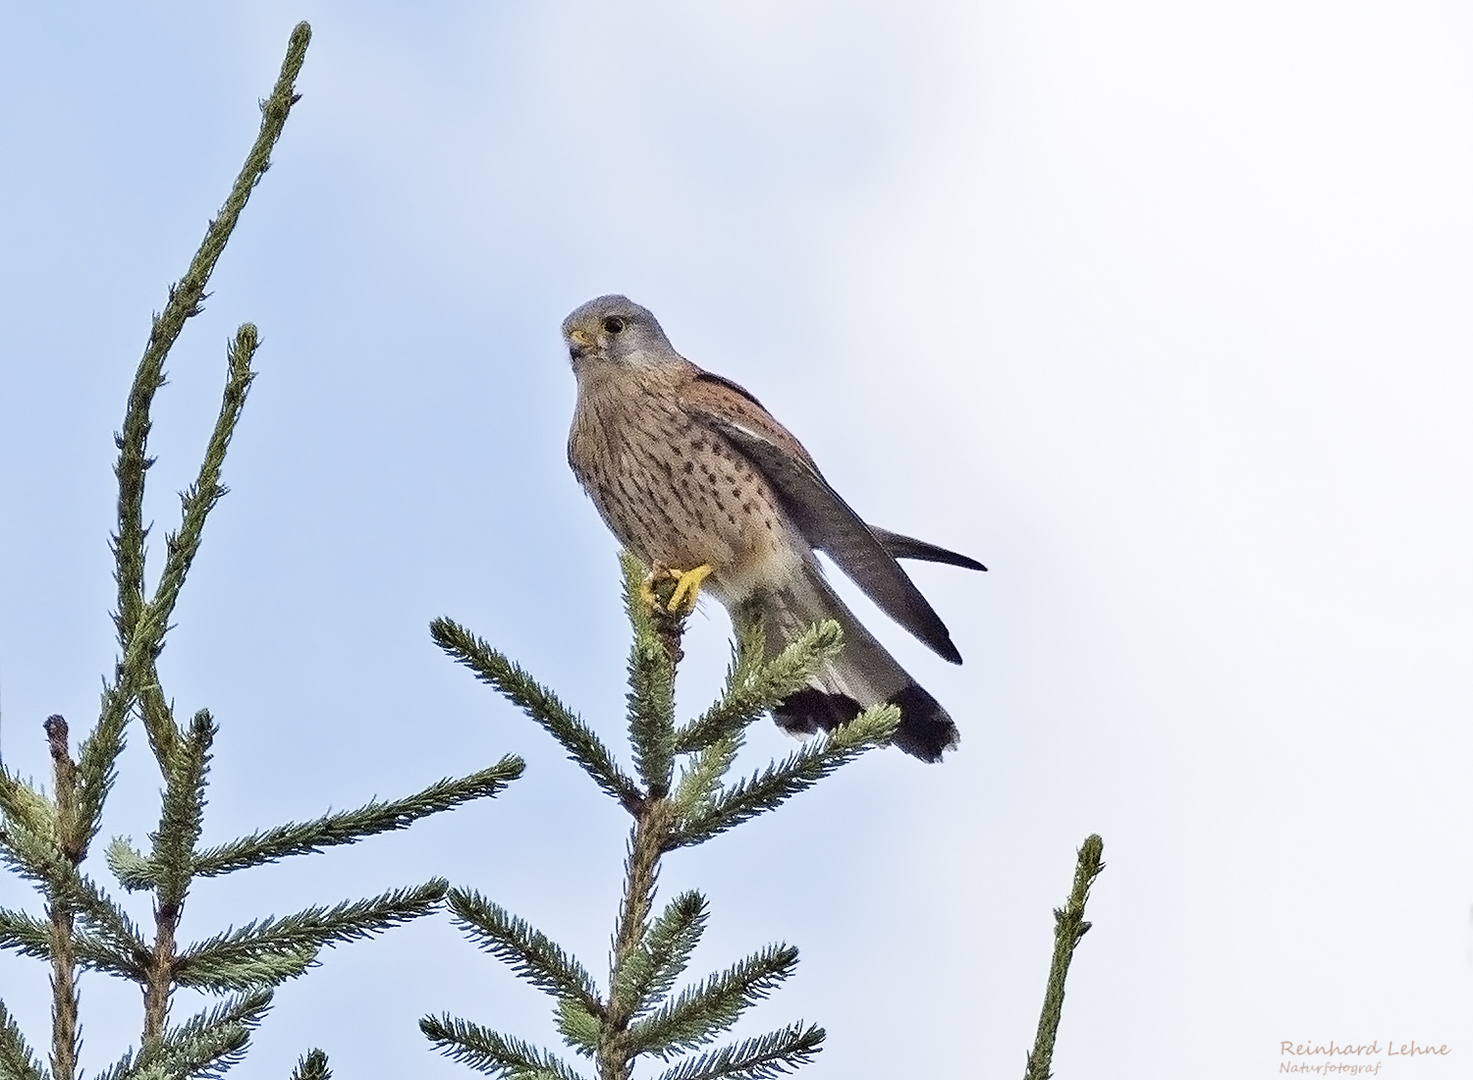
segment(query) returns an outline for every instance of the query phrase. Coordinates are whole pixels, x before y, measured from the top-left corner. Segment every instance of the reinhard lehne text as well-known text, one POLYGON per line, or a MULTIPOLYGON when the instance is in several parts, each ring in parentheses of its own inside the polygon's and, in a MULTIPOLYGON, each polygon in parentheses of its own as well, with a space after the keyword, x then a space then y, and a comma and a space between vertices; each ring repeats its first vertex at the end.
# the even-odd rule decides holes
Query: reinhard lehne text
POLYGON ((1280 1042, 1280 1073, 1307 1074, 1335 1076, 1363 1075, 1378 1076, 1383 1066, 1397 1061, 1407 1061, 1429 1057, 1445 1057, 1453 1053, 1449 1045, 1390 1040, 1365 1043, 1325 1043, 1284 1041, 1280 1042))

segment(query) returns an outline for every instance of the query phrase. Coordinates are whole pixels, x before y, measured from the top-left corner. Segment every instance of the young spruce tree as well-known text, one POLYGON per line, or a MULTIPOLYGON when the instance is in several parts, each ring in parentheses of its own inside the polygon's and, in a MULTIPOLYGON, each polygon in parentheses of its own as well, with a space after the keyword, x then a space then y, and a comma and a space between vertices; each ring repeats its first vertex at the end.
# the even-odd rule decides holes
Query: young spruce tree
MULTIPOLYGON (((327 945, 369 936, 437 909, 448 887, 441 878, 367 899, 311 907, 283 917, 268 916, 191 942, 182 937, 182 917, 193 883, 358 840, 495 793, 521 773, 522 763, 513 757, 465 778, 442 781, 408 797, 267 828, 211 846, 200 846, 215 722, 205 709, 181 723, 160 683, 158 661, 178 598, 200 546, 205 521, 226 490, 220 481, 223 462, 253 378, 257 328, 242 324, 229 350, 222 406, 195 483, 183 494, 180 527, 166 537, 163 564, 151 591, 146 588, 144 498, 152 400, 164 381, 164 362, 188 318, 200 312, 207 282, 297 99, 293 89, 311 34, 305 22, 294 30, 279 80, 263 107, 261 131, 220 213, 154 324, 133 384, 117 445, 118 523, 112 546, 116 564, 118 660, 103 692, 99 719, 73 755, 68 723, 56 715, 44 724, 54 771, 50 792, 0 766, 0 862, 35 886, 44 915, 0 908, 0 946, 49 964, 52 990, 49 1062, 44 1066, 0 1001, 0 1080, 75 1080, 81 1041, 79 973, 87 969, 137 984, 143 991, 140 1043, 99 1074, 99 1080, 155 1080, 218 1075, 243 1056, 251 1030, 268 1010, 274 987, 305 972, 327 945), (105 860, 121 889, 150 894, 154 924, 146 931, 87 869, 131 718, 140 720, 163 783, 158 823, 143 850, 121 837, 107 845, 105 860), (215 1006, 178 1023, 169 1023, 172 996, 181 987, 218 997, 215 1006)), ((315 1050, 301 1060, 295 1074, 301 1080, 327 1080, 327 1058, 315 1050)))
MULTIPOLYGON (((772 1077, 790 1071, 815 1057, 825 1037, 822 1028, 797 1021, 762 1036, 703 1051, 795 971, 798 950, 786 944, 771 944, 717 973, 675 991, 708 922, 708 901, 695 890, 678 894, 653 918, 657 876, 664 855, 708 840, 776 807, 890 737, 900 717, 893 705, 874 706, 827 735, 807 741, 785 759, 742 779, 728 780, 748 725, 797 688, 842 646, 838 624, 827 621, 800 634, 779 656, 764 662, 763 636, 755 609, 737 612, 733 656, 723 695, 701 715, 683 724, 676 722, 673 685, 685 615, 666 613, 672 581, 657 584, 657 603, 646 600, 644 568, 627 554, 624 558, 626 608, 635 634, 629 662, 628 729, 636 775, 628 774, 593 730, 515 663, 448 618, 435 621, 431 632, 442 649, 521 708, 552 735, 601 790, 633 818, 626 857, 624 897, 615 924, 607 983, 601 988, 585 965, 527 922, 474 891, 451 888, 448 905, 470 937, 554 999, 559 1031, 573 1052, 588 1059, 598 1080, 628 1080, 641 1057, 669 1063, 659 1080, 772 1077)), ((509 1035, 448 1015, 422 1019, 424 1034, 446 1054, 491 1075, 526 1080, 572 1080, 583 1075, 554 1055, 509 1035)))
MULTIPOLYGON (((733 657, 722 696, 701 715, 681 725, 674 715, 674 682, 686 614, 666 610, 674 581, 656 582, 652 604, 642 564, 626 553, 623 561, 626 608, 635 636, 629 662, 628 732, 636 776, 625 771, 593 730, 519 666, 462 626, 444 617, 432 623, 432 635, 444 651, 543 725, 599 788, 632 816, 625 866, 624 892, 612 939, 607 982, 600 988, 587 966, 534 926, 475 891, 451 888, 448 906, 468 936, 554 1000, 558 1031, 574 1053, 588 1059, 598 1080, 630 1080, 641 1057, 665 1064, 654 1080, 767 1080, 793 1071, 818 1055, 826 1033, 817 1026, 796 1022, 762 1036, 704 1050, 795 971, 798 950, 785 944, 769 945, 718 973, 675 990, 707 925, 708 903, 698 891, 681 892, 652 919, 660 861, 674 850, 699 844, 778 806, 868 750, 888 742, 900 718, 895 706, 877 705, 753 775, 728 781, 747 726, 806 681, 842 644, 839 625, 828 620, 799 635, 780 655, 766 662, 759 613, 751 605, 735 613, 733 657)), ((468 1020, 445 1014, 420 1020, 423 1032, 443 1053, 486 1074, 511 1080, 581 1080, 585 1075, 549 1051, 468 1020)), ((1055 947, 1034 1048, 1027 1056, 1024 1080, 1048 1080, 1070 959, 1089 925, 1083 918, 1089 887, 1103 868, 1101 839, 1090 835, 1080 849, 1073 890, 1065 907, 1055 911, 1055 947)))

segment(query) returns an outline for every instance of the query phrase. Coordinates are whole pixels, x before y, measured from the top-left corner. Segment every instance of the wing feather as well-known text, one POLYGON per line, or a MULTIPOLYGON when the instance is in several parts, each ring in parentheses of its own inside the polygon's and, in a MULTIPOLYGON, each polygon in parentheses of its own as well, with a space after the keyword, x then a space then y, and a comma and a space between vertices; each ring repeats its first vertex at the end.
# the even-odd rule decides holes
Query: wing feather
POLYGON ((826 482, 800 444, 762 409, 760 418, 750 415, 753 402, 749 395, 739 410, 723 410, 713 393, 687 395, 686 410, 721 434, 747 457, 775 490, 792 520, 813 548, 824 551, 883 611, 943 658, 958 664, 962 660, 944 623, 881 540, 826 482))
POLYGON ((870 525, 869 529, 892 556, 897 559, 909 559, 941 563, 985 572, 987 567, 972 558, 920 540, 870 525))

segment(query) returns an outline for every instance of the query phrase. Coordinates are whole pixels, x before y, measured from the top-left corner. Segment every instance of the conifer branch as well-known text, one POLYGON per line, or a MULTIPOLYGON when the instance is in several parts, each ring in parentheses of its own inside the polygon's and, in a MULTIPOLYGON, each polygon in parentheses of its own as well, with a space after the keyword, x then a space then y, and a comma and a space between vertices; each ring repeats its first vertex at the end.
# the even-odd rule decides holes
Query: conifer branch
MULTIPOLYGON (((0 1080, 75 1080, 80 1040, 76 980, 80 969, 97 970, 142 985, 145 994, 142 1043, 103 1074, 104 1080, 169 1080, 218 1076, 238 1061, 271 1000, 270 987, 305 971, 325 946, 371 935, 434 910, 447 890, 443 880, 361 901, 309 908, 292 916, 254 921, 180 951, 175 940, 192 881, 406 827, 423 817, 497 792, 523 769, 513 757, 465 779, 441 781, 416 795, 264 831, 199 852, 215 725, 206 710, 181 727, 160 683, 157 663, 182 590, 200 548, 206 520, 225 493, 223 465, 247 399, 259 334, 251 323, 241 325, 227 351, 227 374, 220 407, 194 483, 181 493, 181 523, 166 539, 166 553, 151 595, 145 593, 147 529, 143 518, 152 404, 165 379, 164 362, 187 320, 200 311, 208 280, 251 192, 267 167, 296 95, 293 87, 311 35, 305 22, 295 29, 275 90, 263 103, 261 130, 219 214, 153 325, 133 383, 117 444, 118 522, 112 541, 118 597, 114 618, 120 652, 103 690, 99 718, 72 760, 65 721, 55 716, 46 723, 55 775, 53 796, 0 768, 0 862, 35 883, 45 902, 44 919, 0 908, 0 947, 45 960, 53 970, 51 1069, 41 1069, 10 1016, 0 1005, 0 1080), (122 837, 109 844, 106 858, 125 888, 152 890, 155 926, 151 945, 124 911, 79 869, 97 832, 116 771, 127 722, 137 710, 164 781, 160 813, 147 855, 122 837), (167 1024, 172 994, 181 985, 217 996, 239 992, 180 1026, 167 1024)), ((298 1075, 327 1080, 326 1058, 317 1050, 299 1062, 298 1075)))
POLYGON ((54 865, 60 858, 49 838, 37 836, 23 827, 12 825, 0 841, 0 862, 12 870, 19 876, 42 886, 56 877, 54 865))
POLYGON ((651 797, 662 797, 670 791, 675 753, 673 734, 674 699, 674 668, 662 643, 651 626, 647 634, 637 635, 629 661, 631 691, 628 696, 630 741, 638 773, 651 797))
POLYGON ((78 817, 87 837, 94 837, 100 827, 102 808, 114 781, 116 762, 124 746, 123 732, 136 696, 136 685, 143 662, 141 658, 147 652, 146 641, 153 637, 152 623, 146 613, 138 622, 139 633, 144 640, 135 639, 123 652, 122 658, 116 663, 113 683, 104 689, 99 721, 80 746, 78 757, 80 776, 78 799, 78 817))
POLYGON ((403 829, 421 819, 454 808, 474 800, 493 797, 524 772, 525 764, 519 757, 507 756, 495 765, 462 778, 441 780, 410 796, 385 802, 373 801, 353 810, 327 814, 310 822, 278 826, 223 845, 202 850, 194 857, 193 872, 196 877, 211 877, 297 855, 316 853, 332 846, 353 843, 368 836, 403 829))
POLYGON ((441 902, 449 884, 442 879, 434 879, 417 887, 387 892, 376 898, 337 905, 331 908, 312 907, 283 918, 255 921, 190 946, 179 954, 172 970, 177 985, 241 989, 278 983, 301 973, 311 963, 317 951, 329 944, 370 937, 388 928, 426 915, 441 902))
POLYGON ((49 836, 54 834, 55 825, 53 808, 50 802, 40 791, 11 773, 0 764, 0 816, 0 846, 10 847, 9 835, 18 828, 36 836, 49 836))
POLYGON ((54 833, 53 840, 59 853, 73 865, 80 861, 85 849, 85 841, 78 835, 76 794, 78 769, 70 754, 69 731, 66 721, 59 715, 51 715, 45 722, 44 727, 53 764, 53 773, 55 789, 52 820, 54 833))
POLYGON ((553 1055, 522 1041, 448 1015, 440 1017, 425 1017, 420 1022, 421 1030, 444 1055, 488 1075, 509 1080, 585 1080, 582 1076, 553 1055))
POLYGON ((1 1000, 0 1003, 0 1080, 49 1080, 48 1076, 37 1061, 19 1028, 1 1000))
POLYGON ((42 797, 33 803, 30 798, 35 792, 27 786, 18 785, 9 792, 16 797, 16 815, 7 814, 0 832, 0 860, 24 877, 44 887, 66 879, 70 864, 55 841, 59 825, 54 804, 42 797), (23 821, 20 816, 21 812, 26 815, 23 821))
MULTIPOLYGON (((247 322, 238 329, 236 338, 227 351, 228 376, 220 411, 195 483, 181 495, 182 515, 180 531, 166 535, 166 562, 147 610, 152 627, 167 628, 188 572, 198 551, 206 518, 228 490, 220 481, 225 455, 246 400, 248 388, 255 375, 250 366, 257 347, 257 329, 247 322)), ((155 755, 166 770, 178 750, 179 730, 160 688, 155 661, 162 644, 162 639, 150 642, 148 668, 136 682, 141 716, 155 755)))
POLYGON ((47 909, 50 926, 48 953, 52 968, 52 1052, 50 1061, 51 1073, 58 1080, 71 1080, 75 1076, 80 1044, 79 1010, 80 1006, 79 992, 76 984, 77 962, 74 952, 73 921, 70 909, 63 898, 53 896, 48 902, 47 909))
POLYGON ((152 889, 158 882, 158 874, 151 859, 132 846, 130 839, 119 836, 114 838, 107 846, 104 857, 109 868, 123 889, 130 892, 152 889))
MULTIPOLYGON (((109 972, 134 980, 142 980, 148 964, 148 950, 143 946, 140 931, 133 922, 94 882, 80 872, 77 865, 55 839, 61 829, 60 809, 47 806, 53 825, 52 836, 38 836, 25 827, 12 824, 0 842, 0 860, 24 876, 36 880, 48 897, 48 910, 70 912, 70 948, 58 959, 51 947, 58 926, 47 924, 44 942, 37 935, 38 923, 20 912, 0 912, 0 945, 56 963, 70 961, 89 969, 109 972), (89 927, 91 934, 75 928, 77 918, 89 927)), ((65 770, 65 736, 58 718, 52 718, 52 751, 64 755, 58 767, 65 770)))
MULTIPOLYGON (((460 779, 443 779, 406 798, 381 802, 376 800, 353 810, 327 814, 307 823, 288 823, 192 854, 189 871, 194 878, 214 877, 298 855, 318 853, 329 847, 352 843, 375 834, 403 829, 423 818, 449 810, 476 799, 493 797, 524 772, 524 762, 510 755, 493 766, 460 779)), ((125 889, 135 891, 154 888, 160 880, 156 862, 119 837, 107 849, 108 864, 125 889)))
MULTIPOLYGON (((44 891, 66 897, 75 914, 89 926, 96 936, 78 933, 75 937, 77 959, 85 966, 132 976, 140 970, 139 959, 145 953, 139 929, 110 898, 57 851, 54 845, 19 830, 13 830, 4 838, 10 847, 0 849, 0 861, 39 884, 44 891)), ((35 921, 23 913, 0 910, 0 924, 18 926, 7 920, 35 921)), ((8 947, 3 940, 4 933, 0 931, 0 947, 8 947)), ((49 952, 43 954, 30 951, 30 955, 50 957, 49 952)))
POLYGON ((824 1030, 814 1025, 805 1025, 800 1022, 779 1030, 691 1058, 660 1074, 656 1080, 767 1080, 793 1072, 816 1057, 825 1038, 824 1030))
POLYGON ((77 795, 78 767, 70 758, 66 741, 66 720, 54 715, 46 721, 47 738, 60 788, 56 804, 29 785, 0 770, 0 859, 0 863, 78 908, 76 913, 94 924, 102 933, 127 947, 137 939, 130 921, 78 868, 87 848, 87 835, 82 827, 80 804, 77 795))
POLYGON ((145 1051, 162 1036, 168 1016, 172 994, 176 981, 177 925, 180 911, 178 907, 165 907, 161 905, 155 909, 156 932, 154 946, 148 957, 144 974, 144 1019, 142 1037, 145 1051))
MULTIPOLYGON (((674 759, 674 654, 679 648, 670 644, 670 628, 657 628, 654 611, 643 595, 643 566, 626 554, 622 557, 625 574, 624 598, 626 611, 634 631, 629 661, 628 728, 637 771, 651 797, 658 798, 668 794, 671 785, 674 759)), ((681 619, 677 616, 673 630, 678 637, 681 619)))
MULTIPOLYGON (((23 912, 8 909, 0 909, 0 949, 46 961, 52 961, 52 926, 23 912)), ((141 978, 143 969, 135 957, 121 953, 99 938, 74 930, 72 940, 72 953, 79 966, 95 970, 107 971, 132 979, 141 978)))
POLYGON ((1063 909, 1055 909, 1055 945, 1034 1049, 1027 1057, 1025 1080, 1049 1080, 1051 1060, 1061 1016, 1067 974, 1074 950, 1091 925, 1083 919, 1090 886, 1105 867, 1102 861, 1103 841, 1099 835, 1093 834, 1086 838, 1078 852, 1076 871, 1070 895, 1063 909))
MULTIPOLYGON (((165 745, 165 737, 172 743, 171 753, 159 757, 165 776, 160 825, 154 836, 152 863, 161 869, 155 893, 155 941, 146 966, 144 1045, 162 1035, 175 979, 176 944, 178 924, 189 885, 191 855, 201 833, 210 750, 216 730, 209 713, 202 710, 194 716, 189 733, 180 739, 171 717, 161 716, 150 730, 159 732, 153 743, 157 749, 165 745)), ((149 698, 160 695, 145 695, 144 715, 150 715, 149 698)))
POLYGON ((692 953, 703 935, 708 919, 706 900, 697 892, 687 891, 676 896, 655 921, 620 973, 621 983, 618 993, 631 1004, 631 1016, 636 1018, 652 1010, 661 998, 668 994, 689 963, 692 953))
POLYGON ((589 1010, 585 1005, 573 999, 563 998, 557 1001, 556 1025, 565 1042, 579 1055, 592 1059, 596 1057, 604 1025, 602 1017, 589 1010))
MULTIPOLYGON (((46 903, 49 925, 49 957, 52 969, 52 1033, 51 1074, 57 1080, 74 1080, 80 1046, 78 971, 74 937, 75 908, 72 892, 58 876, 47 882, 46 903)), ((60 715, 52 715, 44 724, 52 759, 55 790, 52 841, 59 856, 58 864, 77 866, 85 846, 78 838, 76 803, 77 768, 70 755, 68 725, 60 715)))
POLYGON ((851 721, 811 741, 782 762, 737 783, 688 816, 670 836, 666 850, 701 843, 759 814, 773 809, 868 750, 888 742, 899 722, 899 711, 891 704, 871 706, 851 721))
MULTIPOLYGON (((133 682, 138 713, 153 753, 167 775, 167 763, 173 760, 178 753, 179 728, 174 718, 172 705, 163 694, 155 664, 151 661, 140 676, 133 682)), ((162 649, 162 638, 155 647, 162 649)))
POLYGON ((672 808, 667 800, 657 799, 646 802, 637 815, 625 863, 625 888, 615 935, 609 982, 611 991, 597 1055, 600 1080, 626 1080, 628 1062, 633 1055, 628 1036, 629 1027, 641 1002, 633 998, 634 982, 623 975, 624 969, 633 961, 646 937, 661 856, 672 825, 672 808))
POLYGON ((212 1078, 221 1075, 242 1058, 252 1030, 260 1024, 273 999, 270 991, 256 989, 230 998, 211 1009, 199 1013, 183 1024, 169 1030, 150 1042, 139 1054, 127 1053, 114 1065, 99 1075, 98 1080, 179 1080, 186 1077, 212 1078))
POLYGON ((116 438, 120 456, 115 470, 119 484, 118 531, 113 542, 118 571, 119 603, 117 618, 124 651, 142 612, 146 529, 141 522, 146 470, 152 462, 147 456, 147 440, 151 427, 150 411, 154 395, 164 382, 163 363, 188 319, 201 312, 207 283, 253 189, 270 166, 270 155, 283 130, 288 114, 299 97, 293 88, 312 34, 305 21, 294 29, 277 83, 270 97, 263 104, 261 130, 219 214, 209 224, 203 240, 183 278, 169 289, 167 307, 154 318, 149 340, 136 373, 122 432, 116 438))
POLYGON ((227 379, 219 412, 196 480, 181 496, 182 511, 180 529, 166 538, 167 553, 164 567, 150 605, 163 625, 171 618, 186 576, 198 552, 205 522, 209 514, 228 491, 220 482, 225 457, 245 404, 250 386, 255 377, 251 364, 258 346, 258 332, 255 324, 245 323, 238 328, 235 339, 227 349, 227 379))
POLYGON ((205 1078, 219 1076, 243 1058, 250 1034, 263 1020, 272 1003, 271 991, 258 988, 238 995, 209 1010, 197 1014, 184 1024, 170 1031, 150 1056, 150 1065, 161 1065, 164 1076, 187 1076, 205 1078))
POLYGON ((676 731, 676 752, 687 753, 701 750, 740 731, 788 695, 803 687, 820 667, 842 649, 842 633, 838 624, 830 619, 804 630, 770 661, 762 664, 764 642, 759 615, 749 605, 738 612, 733 621, 738 636, 723 696, 702 715, 676 731))
MULTIPOLYGON (((259 134, 219 214, 209 224, 203 240, 183 278, 169 289, 167 305, 153 320, 149 339, 135 374, 122 429, 117 436, 118 527, 112 541, 119 600, 115 620, 121 654, 111 684, 105 687, 99 723, 83 744, 79 757, 82 776, 78 820, 89 841, 100 823, 101 808, 111 785, 130 707, 145 687, 156 690, 157 678, 153 669, 172 608, 197 545, 197 530, 217 498, 218 459, 215 464, 215 480, 195 493, 210 492, 191 517, 187 506, 182 548, 170 542, 170 557, 152 606, 144 601, 145 543, 148 531, 142 519, 146 472, 152 463, 147 452, 153 397, 165 381, 163 363, 187 320, 201 311, 207 283, 252 191, 270 165, 270 156, 297 96, 294 87, 312 33, 305 21, 294 29, 277 83, 262 107, 263 117, 259 134), (196 533, 192 549, 188 543, 190 533, 196 533)), ((231 376, 227 384, 227 406, 235 396, 243 403, 255 341, 255 327, 242 327, 230 356, 231 376)), ((169 729, 159 722, 161 697, 153 697, 147 710, 149 735, 161 760, 170 756, 169 729)), ((221 411, 228 429, 232 431, 239 407, 221 411)), ((221 458, 230 433, 226 431, 223 443, 212 437, 211 446, 221 458)))
POLYGON ((208 711, 202 710, 194 716, 189 732, 180 743, 175 754, 167 763, 160 824, 155 834, 151 863, 158 868, 157 901, 161 907, 178 908, 183 904, 191 876, 192 855, 202 829, 206 782, 210 756, 209 751, 217 730, 208 711))
POLYGON ((293 1072, 291 1080, 331 1080, 332 1073, 328 1066, 328 1057, 322 1050, 314 1048, 300 1060, 293 1072))
POLYGON ((672 799, 678 818, 687 819, 709 808, 723 779, 735 763, 736 757, 744 742, 744 731, 739 730, 717 740, 696 753, 693 758, 682 766, 681 776, 672 799))
POLYGON ((618 801, 633 813, 643 800, 643 795, 633 780, 618 767, 611 753, 591 729, 566 708, 554 694, 535 681, 526 671, 469 631, 447 618, 438 618, 431 623, 432 639, 455 661, 470 669, 480 681, 490 685, 548 731, 604 792, 618 801))
POLYGON ((95 935, 96 947, 88 947, 88 937, 80 937, 79 959, 87 966, 99 970, 111 970, 135 979, 147 954, 140 929, 116 903, 88 877, 72 869, 67 882, 78 915, 95 935))
MULTIPOLYGON (((668 609, 673 580, 645 575, 642 565, 626 554, 622 558, 626 606, 634 638, 629 664, 628 731, 637 771, 647 791, 617 769, 610 751, 548 691, 469 631, 442 617, 432 624, 433 637, 448 654, 516 704, 556 737, 600 787, 620 801, 634 818, 627 846, 624 888, 612 942, 607 1000, 600 1001, 587 969, 551 939, 477 893, 455 890, 450 904, 473 939, 512 967, 522 978, 555 998, 558 1032, 575 1052, 593 1059, 599 1080, 630 1080, 635 1059, 644 1054, 667 1058, 710 1042, 793 973, 798 953, 787 945, 771 945, 671 998, 671 990, 690 962, 708 920, 706 901, 698 892, 682 892, 651 922, 660 860, 669 851, 701 842, 781 803, 865 751, 888 742, 900 717, 895 706, 876 705, 785 759, 724 790, 720 786, 733 765, 748 724, 807 681, 841 646, 840 628, 831 622, 808 629, 769 662, 758 610, 750 605, 736 613, 737 639, 723 697, 696 720, 677 728, 674 713, 674 678, 686 616, 668 609), (683 755, 679 782, 670 793, 677 757, 683 755)), ((421 1020, 421 1028, 443 1053, 494 1076, 558 1080, 575 1074, 542 1050, 447 1014, 421 1020)), ((665 1074, 678 1080, 732 1076, 763 1080, 795 1069, 817 1054, 825 1034, 818 1027, 797 1025, 695 1057, 665 1074)))
POLYGON ((312 944, 298 941, 261 941, 239 942, 226 940, 219 950, 206 951, 175 962, 170 971, 170 985, 215 990, 272 987, 301 976, 315 964, 320 950, 312 944))
MULTIPOLYGON (((115 702, 106 702, 99 746, 109 767, 117 752, 106 753, 119 743, 127 705, 142 686, 158 683, 151 674, 174 603, 197 548, 205 517, 223 492, 218 485, 219 467, 250 381, 249 363, 256 344, 256 330, 249 323, 241 327, 231 353, 225 403, 201 471, 201 480, 185 501, 185 520, 177 537, 170 537, 165 569, 151 605, 144 602, 145 542, 148 530, 141 523, 146 471, 152 463, 147 454, 153 397, 165 381, 163 364, 188 319, 201 312, 207 283, 254 188, 270 166, 270 153, 281 135, 292 105, 299 99, 293 87, 311 37, 310 26, 301 22, 293 31, 280 75, 270 97, 262 105, 262 124, 256 140, 219 214, 213 219, 184 277, 169 289, 165 310, 154 318, 148 342, 135 376, 122 431, 116 438, 119 456, 115 471, 119 483, 118 530, 113 539, 118 589, 117 630, 124 657, 112 688, 124 698, 121 711, 115 702), (141 649, 132 648, 141 631, 148 635, 141 649)), ((161 758, 169 756, 168 729, 149 723, 148 731, 161 758)), ((149 710, 155 722, 158 710, 149 710)))
POLYGON ((719 974, 711 976, 703 983, 685 990, 674 1000, 630 1028, 629 1041, 635 1053, 652 1054, 666 1060, 674 1052, 703 1045, 730 1028, 747 1008, 766 997, 797 968, 798 950, 787 945, 770 945, 719 974))
POLYGON ((602 1016, 603 1007, 591 975, 578 961, 567 954, 550 939, 526 922, 475 892, 452 889, 448 896, 448 905, 455 917, 478 945, 505 963, 528 982, 554 997, 572 999, 597 1016, 602 1016))

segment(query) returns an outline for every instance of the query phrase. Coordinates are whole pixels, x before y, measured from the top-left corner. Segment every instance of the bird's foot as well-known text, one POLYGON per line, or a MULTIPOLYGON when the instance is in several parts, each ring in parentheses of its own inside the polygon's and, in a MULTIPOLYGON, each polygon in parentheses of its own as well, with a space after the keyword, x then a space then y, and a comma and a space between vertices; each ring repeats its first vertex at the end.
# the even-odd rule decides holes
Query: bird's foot
POLYGON ((666 610, 671 613, 690 613, 694 608, 697 601, 699 588, 702 582, 714 571, 710 564, 703 564, 687 571, 670 570, 666 572, 677 581, 676 585, 666 606, 666 610))
POLYGON ((640 598, 656 611, 674 614, 688 614, 694 609, 700 585, 712 572, 712 567, 706 563, 688 571, 683 571, 669 568, 657 562, 640 587, 640 598), (674 585, 668 593, 668 599, 662 599, 661 595, 666 589, 656 590, 656 583, 673 581, 674 585))
POLYGON ((689 571, 675 570, 654 560, 649 574, 638 585, 639 599, 649 605, 650 627, 662 645, 672 667, 679 664, 683 656, 681 645, 685 618, 694 610, 700 585, 714 570, 709 564, 703 564, 689 571))

